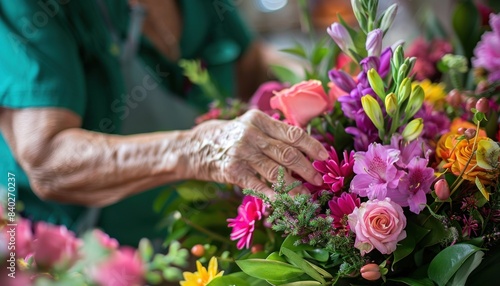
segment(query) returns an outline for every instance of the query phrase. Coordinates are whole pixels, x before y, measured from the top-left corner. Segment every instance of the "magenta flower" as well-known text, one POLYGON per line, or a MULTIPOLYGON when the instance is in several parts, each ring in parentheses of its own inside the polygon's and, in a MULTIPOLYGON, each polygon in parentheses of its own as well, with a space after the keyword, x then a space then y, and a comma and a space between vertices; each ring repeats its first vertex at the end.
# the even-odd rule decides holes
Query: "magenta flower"
POLYGON ((434 169, 427 166, 428 164, 428 160, 420 157, 414 157, 407 166, 408 172, 401 179, 397 190, 391 191, 388 192, 388 197, 403 207, 409 206, 411 212, 418 214, 422 211, 426 203, 426 194, 430 193, 431 189, 431 186, 435 179, 434 173, 434 169))
POLYGON ((334 227, 339 230, 345 229, 347 234, 349 227, 347 220, 347 216, 353 212, 355 208, 360 206, 360 198, 356 194, 343 192, 340 197, 334 197, 327 203, 331 211, 331 214, 334 220, 333 223, 334 227))
POLYGON ((110 257, 91 270, 91 278, 101 286, 137 286, 144 285, 143 277, 145 269, 144 268, 138 252, 131 248, 125 247, 112 253, 110 257))
POLYGON ((249 102, 250 108, 258 109, 264 112, 271 112, 273 109, 270 104, 270 99, 274 96, 275 92, 278 92, 284 89, 290 87, 287 85, 280 82, 274 81, 270 81, 262 84, 259 87, 252 96, 249 102))
POLYGON ((336 152, 332 146, 329 152, 330 158, 324 161, 314 161, 313 166, 316 170, 322 174, 324 183, 327 184, 332 192, 339 192, 344 187, 344 183, 346 178, 350 178, 353 174, 354 154, 354 150, 349 153, 346 151, 343 152, 343 159, 344 160, 340 161, 336 152))
POLYGON ((78 259, 78 249, 82 243, 77 237, 64 226, 58 226, 52 225, 42 222, 38 222, 35 228, 35 239, 33 243, 34 259, 37 264, 44 267, 51 268, 55 266, 63 268, 70 268, 78 259))
POLYGON ((474 51, 474 56, 472 60, 472 63, 475 68, 483 68, 489 72, 488 77, 489 82, 500 80, 500 51, 498 48, 500 45, 500 14, 491 14, 489 22, 492 29, 492 32, 485 32, 482 36, 480 41, 477 45, 474 51))
POLYGON ((355 193, 362 197, 367 197, 370 199, 384 199, 387 195, 388 191, 394 190, 398 187, 399 181, 405 173, 402 171, 397 169, 394 163, 399 160, 400 151, 377 143, 369 144, 368 150, 365 152, 357 152, 354 156, 355 161, 353 168, 355 175, 351 183, 351 192, 355 193))
POLYGON ((229 221, 228 227, 232 227, 233 229, 230 236, 230 240, 238 240, 237 245, 238 250, 239 249, 245 248, 249 249, 253 238, 253 234, 255 227, 256 222, 262 219, 265 211, 265 206, 262 200, 258 198, 250 196, 245 196, 242 203, 238 208, 238 216, 235 218, 226 219, 228 223, 229 221))

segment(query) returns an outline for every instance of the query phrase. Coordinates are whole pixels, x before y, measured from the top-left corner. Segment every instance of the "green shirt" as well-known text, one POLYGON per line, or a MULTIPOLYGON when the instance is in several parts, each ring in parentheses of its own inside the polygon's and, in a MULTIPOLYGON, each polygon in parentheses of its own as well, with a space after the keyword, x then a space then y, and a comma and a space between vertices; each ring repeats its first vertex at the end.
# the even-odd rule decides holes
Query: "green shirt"
MULTIPOLYGON (((0 106, 10 108, 55 107, 71 110, 83 118, 82 128, 107 133, 120 133, 120 122, 127 104, 123 79, 120 70, 120 40, 125 39, 129 21, 129 10, 126 0, 105 0, 107 17, 103 17, 103 13, 96 1, 47 0, 43 1, 19 0, 19 1, 0 1, 0 106), (112 35, 118 35, 119 41, 112 35)), ((234 95, 234 63, 251 41, 250 33, 242 23, 231 1, 209 1, 185 0, 180 2, 183 19, 183 33, 180 43, 183 58, 200 58, 221 88, 229 95, 234 95)), ((11 172, 16 175, 17 201, 24 204, 23 215, 35 220, 43 220, 59 224, 64 224, 74 230, 87 218, 85 207, 42 201, 32 192, 27 176, 14 158, 8 145, 0 133, 0 177, 0 189, 7 189, 7 173, 11 172)), ((136 244, 140 237, 162 237, 159 232, 153 231, 161 216, 152 211, 152 204, 159 190, 142 193, 102 210, 97 225, 125 244, 136 244)), ((196 88, 188 88, 180 68, 157 53, 148 41, 143 39, 140 49, 140 55, 158 81, 166 87, 195 105, 203 108, 208 102, 196 88)))

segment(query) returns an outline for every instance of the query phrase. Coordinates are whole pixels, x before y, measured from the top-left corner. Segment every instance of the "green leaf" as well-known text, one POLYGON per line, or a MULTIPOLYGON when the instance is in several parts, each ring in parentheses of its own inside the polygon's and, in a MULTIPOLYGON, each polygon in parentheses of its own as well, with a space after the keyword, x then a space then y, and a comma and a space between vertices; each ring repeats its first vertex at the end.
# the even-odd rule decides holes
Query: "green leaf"
MULTIPOLYGON (((175 188, 178 194, 184 199, 188 201, 207 201, 214 198, 212 195, 207 195, 206 186, 214 184, 212 183, 199 181, 191 180, 177 185, 175 188)), ((209 193, 212 194, 212 192, 209 193)))
POLYGON ((436 255, 429 265, 428 274, 429 278, 435 281, 439 286, 446 285, 455 274, 470 256, 479 251, 480 251, 480 248, 469 244, 456 244, 448 247, 444 249, 436 255))
POLYGON ((305 261, 312 267, 320 274, 324 277, 327 278, 333 278, 333 276, 328 272, 324 269, 308 261, 305 261))
POLYGON ((417 218, 420 226, 431 231, 418 243, 423 248, 437 244, 441 242, 448 234, 441 221, 430 215, 421 213, 417 218))
POLYGON ((243 272, 253 277, 266 280, 279 281, 285 281, 299 276, 305 273, 304 271, 297 267, 292 265, 281 262, 269 260, 261 259, 250 259, 246 260, 240 260, 235 263, 241 268, 243 272))
POLYGON ((282 256, 280 256, 278 252, 273 252, 265 259, 270 260, 277 261, 285 263, 288 263, 286 259, 282 256))
POLYGON ((311 62, 313 66, 315 66, 319 65, 327 54, 329 53, 330 49, 323 46, 321 42, 320 44, 316 45, 316 46, 311 56, 311 62))
POLYGON ((143 262, 144 260, 145 262, 150 261, 153 255, 153 248, 151 242, 146 238, 142 238, 139 243, 139 252, 143 262))
POLYGON ((218 277, 214 279, 207 284, 207 286, 223 286, 232 285, 245 286, 249 286, 251 285, 241 278, 237 276, 231 274, 224 276, 218 277))
POLYGON ((274 65, 270 65, 270 67, 274 76, 276 76, 278 80, 284 83, 294 84, 300 82, 301 80, 294 72, 287 68, 282 66, 274 65))
POLYGON ((298 43, 296 43, 296 45, 292 48, 288 48, 282 49, 279 51, 286 53, 294 55, 299 57, 303 59, 307 59, 307 55, 306 51, 303 46, 298 43))
POLYGON ((412 253, 415 248, 416 244, 414 238, 408 234, 407 233, 407 237, 403 240, 399 242, 397 247, 395 251, 394 252, 394 262, 392 266, 392 269, 394 269, 394 266, 400 261, 407 256, 412 253))
POLYGON ((435 286, 434 282, 431 279, 427 278, 419 278, 403 277, 400 277, 396 278, 392 278, 387 280, 392 281, 403 283, 407 285, 414 286, 435 286))
POLYGON ((463 55, 469 58, 473 55, 473 50, 480 38, 480 21, 481 17, 478 10, 474 4, 471 0, 467 0, 465 1, 461 1, 457 4, 454 12, 452 16, 452 24, 455 32, 459 40, 464 52, 463 55))
POLYGON ((330 254, 327 250, 323 249, 316 249, 312 250, 308 250, 304 251, 305 256, 306 258, 310 258, 320 262, 327 262, 330 256, 330 254))
POLYGON ((286 248, 295 252, 299 252, 304 250, 309 251, 315 250, 314 249, 314 247, 307 244, 303 244, 301 243, 297 245, 294 244, 300 239, 298 236, 288 235, 285 239, 281 245, 281 248, 279 254, 280 255, 284 254, 281 250, 281 249, 286 248))
POLYGON ((316 281, 299 281, 297 282, 293 282, 284 284, 280 284, 280 286, 308 286, 325 285, 321 283, 316 281))
POLYGON ((498 274, 500 267, 500 245, 498 245, 487 252, 482 261, 480 265, 473 271, 468 280, 467 286, 468 285, 472 286, 477 285, 492 285, 492 283, 495 283, 494 278, 498 276, 498 274))
POLYGON ((308 275, 312 278, 319 282, 324 283, 326 282, 322 276, 301 257, 297 254, 289 249, 281 247, 281 251, 290 261, 301 269, 308 275))
POLYGON ((465 285, 467 279, 474 269, 476 269, 482 261, 483 255, 484 257, 484 252, 482 251, 477 251, 477 252, 470 256, 459 269, 455 275, 453 277, 448 284, 451 285, 465 285))

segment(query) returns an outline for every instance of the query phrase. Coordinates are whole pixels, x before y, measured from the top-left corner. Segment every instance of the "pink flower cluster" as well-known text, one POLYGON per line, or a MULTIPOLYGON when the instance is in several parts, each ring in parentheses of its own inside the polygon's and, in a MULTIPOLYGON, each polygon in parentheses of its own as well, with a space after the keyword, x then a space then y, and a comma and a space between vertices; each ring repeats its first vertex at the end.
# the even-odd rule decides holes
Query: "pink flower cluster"
MULTIPOLYGON (((35 282, 39 276, 52 279, 51 271, 67 271, 78 263, 84 261, 87 255, 82 250, 84 242, 64 226, 59 226, 37 221, 32 232, 32 224, 28 219, 21 218, 16 221, 15 232, 15 248, 17 259, 33 259, 33 264, 28 268, 29 273, 19 273, 21 284, 29 285, 35 282)), ((134 249, 120 248, 118 242, 99 230, 94 230, 92 234, 97 246, 109 254, 99 260, 96 265, 83 265, 91 280, 102 286, 126 286, 143 285, 144 267, 138 253, 134 249)), ((0 245, 8 245, 10 226, 3 226, 0 233, 0 245)), ((0 207, 0 220, 3 220, 2 213, 0 207)), ((7 254, 0 253, 0 257, 7 254)))
POLYGON ((230 236, 231 240, 238 240, 237 245, 237 249, 250 248, 251 245, 256 222, 263 219, 264 214, 265 210, 265 206, 262 200, 258 198, 250 196, 245 196, 242 203, 238 208, 238 214, 236 218, 227 219, 228 227, 232 227, 233 229, 230 236))
POLYGON ((488 71, 488 81, 496 81, 500 80, 500 51, 498 47, 500 46, 500 14, 491 14, 489 22, 492 29, 492 32, 485 32, 482 36, 481 40, 476 47, 474 51, 474 56, 472 60, 472 63, 475 68, 483 68, 488 71))
POLYGON ((451 44, 447 40, 441 39, 435 39, 429 42, 422 38, 418 38, 411 45, 406 53, 406 57, 416 57, 417 59, 415 65, 413 69, 415 75, 415 79, 419 81, 426 79, 435 80, 439 75, 437 68, 437 63, 445 54, 452 53, 453 49, 451 44))

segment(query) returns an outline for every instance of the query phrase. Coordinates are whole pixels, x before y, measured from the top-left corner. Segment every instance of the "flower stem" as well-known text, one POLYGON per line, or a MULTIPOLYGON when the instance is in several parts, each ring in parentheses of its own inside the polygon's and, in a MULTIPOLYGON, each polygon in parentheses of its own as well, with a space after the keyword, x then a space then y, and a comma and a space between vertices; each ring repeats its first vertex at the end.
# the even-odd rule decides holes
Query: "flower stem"
POLYGON ((232 241, 224 237, 205 228, 201 226, 194 223, 188 219, 183 217, 180 218, 186 223, 186 224, 203 233, 207 235, 211 238, 215 240, 217 240, 221 242, 230 244, 233 242, 232 241))

